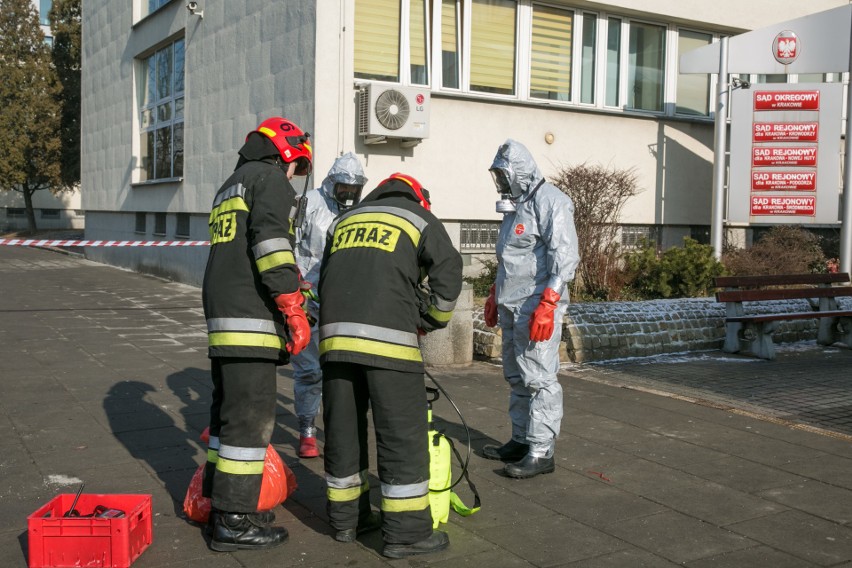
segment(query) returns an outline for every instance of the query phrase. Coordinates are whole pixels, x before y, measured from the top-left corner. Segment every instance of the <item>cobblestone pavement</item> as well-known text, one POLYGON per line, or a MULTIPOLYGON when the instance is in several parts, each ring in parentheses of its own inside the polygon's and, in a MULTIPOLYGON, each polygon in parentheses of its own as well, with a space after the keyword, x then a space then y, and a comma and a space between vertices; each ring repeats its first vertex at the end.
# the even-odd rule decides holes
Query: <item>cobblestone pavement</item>
POLYGON ((723 353, 719 350, 590 364, 601 380, 622 385, 667 392, 703 403, 726 408, 732 408, 795 425, 811 427, 847 436, 852 441, 852 349, 818 346, 815 341, 778 345, 778 358, 771 361, 723 353))

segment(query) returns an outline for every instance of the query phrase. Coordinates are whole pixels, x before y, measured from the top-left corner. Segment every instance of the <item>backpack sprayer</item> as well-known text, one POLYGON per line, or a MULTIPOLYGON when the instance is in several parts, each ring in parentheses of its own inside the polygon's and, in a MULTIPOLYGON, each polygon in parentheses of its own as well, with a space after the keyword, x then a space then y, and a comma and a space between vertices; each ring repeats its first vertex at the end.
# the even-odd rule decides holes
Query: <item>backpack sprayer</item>
POLYGON ((427 370, 425 373, 437 388, 427 387, 427 417, 429 425, 430 476, 429 489, 429 496, 434 528, 438 528, 439 524, 448 522, 450 507, 462 516, 470 516, 481 508, 480 496, 475 486, 471 481, 468 474, 468 465, 471 453, 471 433, 458 407, 436 379, 427 370), (466 432, 467 440, 467 455, 463 461, 451 440, 435 427, 432 414, 432 403, 439 399, 442 392, 458 415, 466 432), (466 479, 474 498, 473 507, 467 507, 452 489, 461 482, 462 478, 466 479), (454 454, 462 468, 461 473, 455 481, 452 480, 451 454, 454 454))

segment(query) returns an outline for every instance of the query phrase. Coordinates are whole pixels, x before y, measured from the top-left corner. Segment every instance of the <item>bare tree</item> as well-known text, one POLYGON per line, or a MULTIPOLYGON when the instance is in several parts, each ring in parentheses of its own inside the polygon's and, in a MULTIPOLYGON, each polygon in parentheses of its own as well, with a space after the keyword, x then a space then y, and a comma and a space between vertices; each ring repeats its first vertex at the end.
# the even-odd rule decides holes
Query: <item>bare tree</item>
POLYGON ((571 198, 575 207, 574 219, 577 232, 580 257, 576 281, 575 293, 582 297, 609 300, 616 296, 622 285, 619 251, 619 245, 616 239, 619 229, 618 219, 627 200, 639 193, 634 169, 623 170, 594 165, 581 164, 569 167, 561 167, 551 181, 557 187, 571 198))

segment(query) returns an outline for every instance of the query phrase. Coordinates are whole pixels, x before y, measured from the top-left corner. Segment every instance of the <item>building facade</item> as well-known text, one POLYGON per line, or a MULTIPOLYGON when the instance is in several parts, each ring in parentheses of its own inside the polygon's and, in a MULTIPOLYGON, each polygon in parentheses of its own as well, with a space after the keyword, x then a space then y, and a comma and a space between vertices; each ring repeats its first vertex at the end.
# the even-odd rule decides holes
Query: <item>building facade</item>
MULTIPOLYGON (((622 211, 622 241, 627 246, 644 237, 664 247, 680 244, 686 235, 705 241, 709 239, 716 76, 679 74, 678 57, 687 51, 751 29, 844 5, 842 0, 723 0, 701 4, 671 0, 547 0, 231 0, 227 1, 138 0, 122 3, 88 0, 83 5, 83 85, 82 182, 87 238, 127 240, 207 240, 207 216, 215 190, 233 169, 244 135, 269 115, 286 115, 312 134, 316 163, 310 186, 319 185, 336 156, 353 150, 364 162, 369 189, 395 170, 415 176, 431 191, 434 212, 443 220, 462 253, 492 251, 500 216, 493 206, 498 197, 487 169, 499 145, 509 137, 527 144, 547 177, 566 165, 593 164, 635 171, 640 191, 622 211)), ((204 248, 103 248, 87 249, 91 258, 191 283, 199 283, 207 257, 204 248)), ((751 77, 752 82, 837 80, 841 77, 751 77)))

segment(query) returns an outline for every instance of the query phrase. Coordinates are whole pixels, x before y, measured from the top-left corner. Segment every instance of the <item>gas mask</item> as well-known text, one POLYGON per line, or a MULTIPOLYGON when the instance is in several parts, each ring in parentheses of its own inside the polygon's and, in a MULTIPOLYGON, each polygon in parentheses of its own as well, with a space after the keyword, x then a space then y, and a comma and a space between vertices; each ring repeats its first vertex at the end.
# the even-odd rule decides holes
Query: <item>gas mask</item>
POLYGON ((512 190, 508 179, 503 171, 498 169, 491 169, 490 171, 498 192, 500 193, 501 199, 496 202, 496 211, 503 214, 515 212, 517 207, 512 199, 512 190))
POLYGON ((333 190, 333 196, 342 210, 348 209, 359 202, 363 185, 340 183, 335 183, 333 190))

